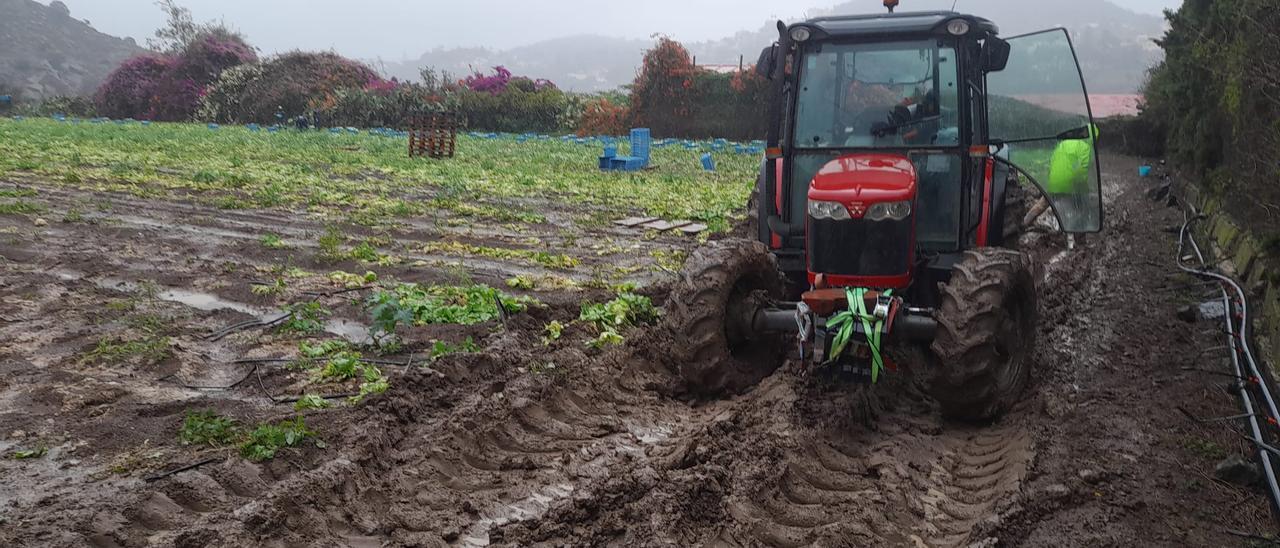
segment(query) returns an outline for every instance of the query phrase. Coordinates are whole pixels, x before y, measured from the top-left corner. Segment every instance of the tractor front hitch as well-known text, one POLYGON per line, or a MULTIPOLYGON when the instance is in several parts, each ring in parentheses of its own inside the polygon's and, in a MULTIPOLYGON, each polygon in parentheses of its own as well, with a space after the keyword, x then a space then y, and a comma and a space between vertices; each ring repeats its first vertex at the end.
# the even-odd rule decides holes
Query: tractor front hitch
MULTIPOLYGON (((825 318, 816 317, 815 313, 801 303, 778 303, 778 306, 757 308, 750 323, 753 332, 799 332, 804 325, 815 326, 825 326, 825 318)), ((895 316, 888 332, 896 340, 927 344, 933 341, 937 331, 937 323, 929 310, 903 307, 895 316)))

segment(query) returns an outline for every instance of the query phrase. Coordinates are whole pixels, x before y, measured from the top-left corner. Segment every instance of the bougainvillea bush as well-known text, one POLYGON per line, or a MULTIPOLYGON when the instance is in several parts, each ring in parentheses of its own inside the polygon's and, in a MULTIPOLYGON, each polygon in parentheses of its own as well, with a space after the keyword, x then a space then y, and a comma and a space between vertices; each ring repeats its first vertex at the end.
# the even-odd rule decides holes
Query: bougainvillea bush
POLYGON ((222 30, 218 30, 201 35, 190 43, 182 52, 174 69, 180 78, 189 80, 202 89, 217 79, 224 70, 241 65, 258 62, 258 58, 254 50, 242 37, 222 30))
POLYGON ((197 36, 180 51, 172 55, 145 54, 127 60, 111 74, 98 90, 94 100, 101 115, 119 118, 131 118, 173 121, 187 120, 194 117, 208 86, 227 69, 256 61, 257 57, 252 48, 239 36, 221 29, 215 29, 197 36))
POLYGON ((145 118, 149 113, 160 83, 172 70, 176 62, 175 58, 153 54, 145 54, 128 59, 110 74, 95 94, 95 106, 100 115, 116 118, 145 118))
POLYGON ((476 72, 466 78, 463 83, 466 88, 472 91, 489 93, 495 95, 506 91, 508 85, 512 78, 512 72, 502 66, 498 66, 494 68, 494 74, 490 75, 486 75, 480 72, 476 72))

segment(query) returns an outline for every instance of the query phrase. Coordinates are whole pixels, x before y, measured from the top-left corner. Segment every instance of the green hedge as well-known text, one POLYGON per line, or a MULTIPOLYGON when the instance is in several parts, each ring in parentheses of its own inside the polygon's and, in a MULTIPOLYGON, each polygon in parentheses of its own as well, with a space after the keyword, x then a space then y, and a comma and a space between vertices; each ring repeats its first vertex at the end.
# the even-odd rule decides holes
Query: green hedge
POLYGON ((1280 13, 1273 0, 1238 0, 1230 2, 1206 0, 1186 0, 1178 11, 1167 13, 1170 29, 1159 43, 1166 51, 1166 59, 1152 71, 1145 90, 1146 102, 1142 118, 1149 126, 1148 131, 1167 134, 1167 152, 1176 163, 1201 175, 1227 170, 1238 177, 1209 177, 1221 185, 1232 185, 1231 181, 1273 181, 1280 172, 1280 32, 1280 13))

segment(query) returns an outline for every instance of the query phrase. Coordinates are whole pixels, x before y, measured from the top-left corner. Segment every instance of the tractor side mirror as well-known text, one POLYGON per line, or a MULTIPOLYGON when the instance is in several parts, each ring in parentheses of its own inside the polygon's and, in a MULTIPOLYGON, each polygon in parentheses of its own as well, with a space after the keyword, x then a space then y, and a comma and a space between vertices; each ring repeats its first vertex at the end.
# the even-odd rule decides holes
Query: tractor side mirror
POLYGON ((986 72, 999 72, 1006 68, 1011 52, 1011 45, 1006 41, 996 37, 990 37, 985 40, 981 55, 982 59, 982 69, 986 72))
POLYGON ((772 79, 776 63, 776 57, 777 43, 763 49, 755 66, 755 70, 757 74, 767 79, 772 79))

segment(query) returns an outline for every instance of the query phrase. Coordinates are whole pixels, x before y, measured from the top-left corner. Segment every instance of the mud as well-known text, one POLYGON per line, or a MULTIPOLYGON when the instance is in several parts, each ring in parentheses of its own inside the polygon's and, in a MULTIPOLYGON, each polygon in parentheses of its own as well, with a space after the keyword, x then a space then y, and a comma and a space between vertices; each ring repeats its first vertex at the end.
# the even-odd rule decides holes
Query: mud
MULTIPOLYGON (((225 212, 122 196, 86 195, 32 182, 53 218, 76 203, 109 201, 94 224, 57 223, 35 228, 26 217, 0 217, 0 341, 0 453, 44 444, 50 452, 40 459, 0 461, 0 543, 16 546, 700 546, 1225 546, 1242 544, 1225 530, 1267 532, 1271 522, 1263 496, 1210 479, 1217 457, 1249 451, 1227 427, 1194 423, 1173 409, 1176 404, 1203 418, 1238 413, 1217 377, 1182 368, 1222 366, 1196 353, 1219 343, 1211 326, 1181 323, 1174 312, 1195 290, 1168 290, 1187 282, 1172 276, 1173 238, 1162 230, 1181 214, 1145 200, 1130 158, 1109 158, 1106 165, 1107 231, 1067 249, 1065 237, 1037 233, 1023 240, 1043 264, 1040 345, 1028 396, 995 425, 966 425, 943 421, 912 370, 903 368, 872 389, 832 384, 790 363, 748 393, 714 402, 686 397, 670 371, 669 337, 659 328, 631 330, 625 345, 600 352, 582 344, 591 334, 573 329, 548 347, 540 340, 544 322, 576 318, 579 301, 607 296, 599 290, 536 292, 549 306, 513 318, 507 325, 419 328, 396 360, 422 354, 430 340, 475 337, 484 350, 390 371, 391 389, 358 407, 305 412, 326 447, 290 450, 268 463, 252 464, 230 451, 179 446, 174 435, 186 409, 213 409, 248 423, 291 416, 293 410, 266 397, 302 391, 300 374, 278 367, 234 363, 238 358, 290 356, 297 340, 254 328, 211 342, 204 335, 237 322, 274 315, 282 301, 331 288, 312 281, 273 299, 248 290, 264 269, 283 262, 322 273, 338 268, 415 281, 445 281, 461 276, 498 286, 515 273, 555 274, 583 280, 595 265, 642 266, 628 275, 661 303, 669 275, 649 266, 652 249, 694 248, 691 239, 568 224, 452 227, 426 219, 385 231, 404 266, 326 265, 316 260, 314 243, 323 223, 277 212, 225 212), (164 361, 103 367, 80 359, 99 339, 136 329, 106 304, 136 295, 138 280, 153 280, 158 288, 141 310, 164 318, 174 351, 164 361), (532 235, 587 264, 573 272, 549 271, 523 264, 465 260, 465 272, 447 265, 462 259, 414 254, 426 242, 450 237, 505 247, 532 235), (294 250, 264 250, 256 240, 264 232, 281 234, 294 250), (627 252, 602 256, 581 243, 608 239, 627 252), (211 458, 215 461, 150 482, 146 477, 211 458), (262 377, 219 391, 189 386, 227 386, 255 372, 262 377)), ((348 295, 324 298, 344 325, 329 330, 358 337, 362 318, 348 295)), ((557 204, 533 204, 556 220, 557 204)))

